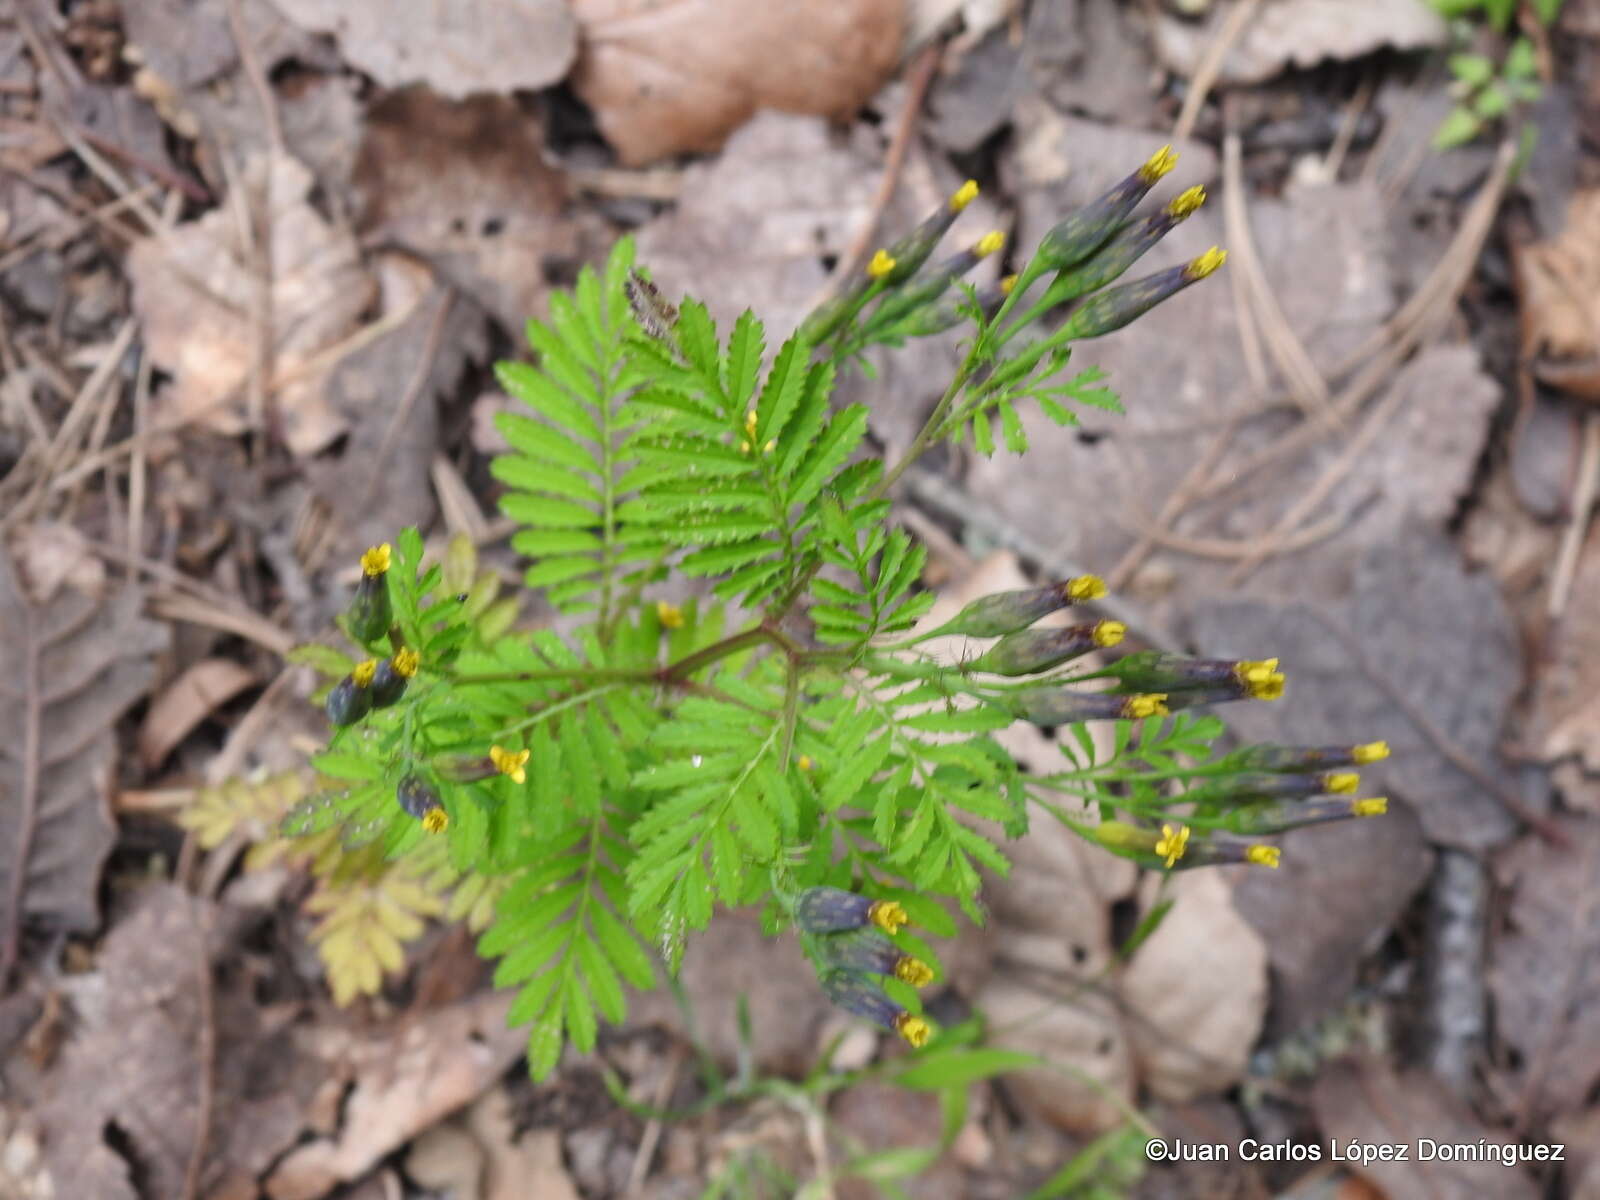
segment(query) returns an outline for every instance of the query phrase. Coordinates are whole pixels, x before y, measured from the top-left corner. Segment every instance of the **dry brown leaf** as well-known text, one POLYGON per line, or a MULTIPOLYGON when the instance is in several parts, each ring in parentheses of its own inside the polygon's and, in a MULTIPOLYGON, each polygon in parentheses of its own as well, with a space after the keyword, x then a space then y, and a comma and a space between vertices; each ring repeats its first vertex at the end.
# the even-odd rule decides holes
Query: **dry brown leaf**
POLYGON ((562 174, 546 164, 541 121, 504 96, 478 96, 455 103, 420 87, 385 96, 369 108, 353 178, 362 209, 360 228, 371 238, 400 244, 427 260, 440 274, 494 313, 508 329, 519 333, 529 317, 543 314, 548 272, 570 270, 588 257, 579 225, 563 215, 569 188, 562 174))
POLYGON ((1481 1141, 1513 1147, 1516 1140, 1486 1128, 1458 1105, 1436 1079, 1418 1072, 1398 1074, 1385 1063, 1365 1058, 1357 1063, 1333 1066, 1320 1077, 1312 1090, 1312 1106, 1322 1133, 1346 1150, 1352 1141, 1369 1146, 1404 1145, 1412 1149, 1406 1161, 1375 1162, 1350 1168, 1395 1200, 1420 1196, 1435 1200, 1532 1200, 1543 1193, 1522 1170, 1494 1161, 1421 1161, 1419 1139, 1430 1139, 1438 1146, 1477 1146, 1481 1141))
POLYGON ((228 204, 165 235, 137 242, 127 256, 135 310, 153 360, 175 377, 160 397, 175 417, 233 435, 246 429, 248 382, 258 350, 258 320, 264 324, 275 378, 285 379, 271 402, 285 443, 295 455, 307 456, 334 440, 346 428, 327 404, 328 368, 307 370, 308 363, 350 334, 375 293, 352 236, 329 225, 306 200, 314 181, 309 169, 284 153, 252 158, 228 204), (256 213, 255 240, 263 261, 257 265, 243 233, 256 213), (261 296, 263 281, 271 281, 268 295, 261 296))
POLYGON ((137 742, 140 757, 148 769, 158 766, 196 726, 219 707, 258 681, 255 672, 231 659, 213 657, 196 662, 165 687, 152 702, 140 729, 137 742))
POLYGON ((504 1086, 489 1091, 468 1110, 464 1121, 486 1153, 488 1160, 482 1200, 519 1200, 534 1195, 543 1200, 581 1200, 563 1163, 559 1130, 547 1128, 530 1130, 519 1128, 511 1098, 504 1086))
POLYGON ((61 522, 40 520, 24 526, 19 531, 12 547, 16 562, 31 601, 36 605, 47 605, 63 584, 80 593, 97 599, 102 594, 106 580, 105 566, 81 532, 71 525, 61 522))
POLYGON ((1571 757, 1583 771, 1600 775, 1600 523, 1595 524, 1580 551, 1564 621, 1552 631, 1551 653, 1543 660, 1535 682, 1535 743, 1540 759, 1551 764, 1571 757))
POLYGON ((274 0, 289 17, 307 29, 335 35, 347 60, 389 88, 401 87, 421 81, 444 95, 461 98, 473 93, 537 90, 564 78, 577 52, 577 25, 565 0, 462 0, 406 6, 402 15, 386 0, 274 0))
POLYGON ((209 1006, 202 1001, 200 980, 218 947, 208 945, 219 910, 172 885, 158 885, 142 896, 135 912, 115 926, 96 962, 104 1008, 84 1006, 57 1070, 50 1074, 44 1112, 47 1152, 57 1196, 103 1199, 180 1196, 198 1124, 202 1081, 209 1070, 212 1087, 206 1164, 201 1174, 202 1196, 227 1195, 228 1184, 251 1183, 297 1137, 306 1105, 325 1074, 322 1064, 297 1048, 287 1021, 293 1010, 274 1013, 258 1004, 249 972, 218 973, 209 1006), (208 1006, 215 1053, 208 1059, 200 1047, 208 1006))
MULTIPOLYGON (((1448 32, 1444 19, 1423 0, 1266 0, 1221 62, 1219 81, 1224 84, 1259 83, 1292 66, 1309 68, 1326 59, 1343 60, 1358 58, 1385 47, 1408 50, 1444 45, 1448 32)), ((1233 0, 1232 4, 1216 4, 1209 21, 1195 22, 1164 13, 1153 22, 1153 43, 1158 54, 1171 69, 1190 77, 1235 5, 1244 0, 1233 0)))
POLYGON ((451 388, 469 363, 487 355, 488 318, 475 302, 440 285, 427 266, 396 250, 375 256, 372 269, 380 284, 380 322, 393 324, 389 331, 344 358, 330 375, 327 391, 331 407, 351 429, 341 456, 321 456, 306 465, 306 473, 338 527, 332 538, 335 560, 352 561, 361 548, 389 539, 395 529, 408 524, 427 526, 436 511, 429 479, 430 462, 438 447, 438 394, 451 388))
POLYGON ((1173 906, 1147 940, 1136 951, 1118 980, 1117 991, 1127 1008, 1128 1035, 1143 1082, 1158 1097, 1178 1104, 1231 1087, 1243 1077, 1250 1053, 1260 1033, 1267 1003, 1267 950, 1261 938, 1233 906, 1233 889, 1223 871, 1205 870, 1174 875, 1170 892, 1173 906))
POLYGON ((1600 188, 1574 194, 1568 208, 1566 227, 1558 236, 1523 248, 1515 256, 1516 273, 1520 294, 1522 351, 1541 380, 1592 401, 1600 401, 1600 188))
POLYGON ((1566 1111, 1582 1105, 1600 1082, 1600 895, 1600 818, 1574 817, 1560 821, 1572 844, 1560 848, 1528 835, 1495 862, 1496 879, 1510 892, 1502 927, 1492 932, 1489 980, 1499 1037, 1517 1052, 1516 1067, 1509 1084, 1534 1116, 1566 1111))
POLYGON ((10 971, 23 921, 40 921, 56 931, 87 932, 97 927, 99 871, 116 835, 107 800, 115 743, 112 725, 148 689, 156 674, 150 657, 167 645, 167 629, 142 617, 142 595, 126 587, 105 602, 72 591, 59 595, 47 608, 35 609, 24 597, 9 556, 0 549, 0 644, 6 647, 6 669, 0 681, 0 846, 6 847, 0 863, 0 980, 10 971))
POLYGON ((526 1032, 506 1027, 506 1015, 513 997, 508 993, 477 997, 450 1008, 417 1015, 401 1032, 386 1032, 350 1049, 347 1055, 355 1082, 342 1106, 342 1128, 334 1135, 318 1137, 296 1147, 274 1168, 265 1185, 270 1200, 317 1200, 341 1184, 356 1181, 387 1155, 450 1113, 473 1100, 514 1062, 525 1046, 526 1032))
POLYGON ((1136 1071, 1114 999, 1073 980, 1074 967, 1066 946, 1041 940, 1025 951, 1030 961, 1041 964, 1052 951, 1056 959, 1049 977, 1038 973, 1025 980, 1016 976, 995 976, 973 998, 974 1007, 983 1013, 997 1045, 1037 1055, 1053 1065, 1008 1074, 1007 1088, 1052 1123, 1073 1133, 1101 1133, 1122 1124, 1136 1092, 1136 1071))
POLYGON ((898 60, 905 26, 904 0, 792 0, 779 4, 751 4, 746 0, 704 0, 691 4, 662 5, 653 0, 573 0, 583 32, 583 48, 572 82, 625 164, 636 165, 683 151, 711 151, 761 108, 842 118, 854 112, 884 83, 898 60))

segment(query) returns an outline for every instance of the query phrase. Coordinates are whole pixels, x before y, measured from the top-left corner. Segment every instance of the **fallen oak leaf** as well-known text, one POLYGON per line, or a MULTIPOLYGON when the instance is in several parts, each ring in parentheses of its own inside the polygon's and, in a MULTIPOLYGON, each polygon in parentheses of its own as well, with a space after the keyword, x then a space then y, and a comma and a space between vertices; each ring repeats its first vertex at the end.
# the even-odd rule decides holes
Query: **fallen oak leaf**
POLYGON ((744 0, 712 0, 664 6, 653 0, 575 0, 573 7, 582 28, 582 51, 572 81, 625 165, 638 165, 682 151, 711 151, 761 108, 838 118, 854 113, 886 80, 899 59, 906 19, 902 0, 860 0, 846 5, 833 0, 790 0, 781 4, 751 4, 744 0))
POLYGON ((278 7, 303 28, 336 35, 346 59, 390 88, 423 81, 443 95, 460 98, 473 93, 535 90, 559 82, 566 74, 577 52, 577 26, 564 0, 450 0, 446 3, 407 6, 402 20, 389 0, 275 0, 278 7))
POLYGON ((0 988, 16 961, 22 924, 30 919, 67 932, 88 932, 98 926, 97 892, 100 870, 116 834, 106 796, 115 746, 112 724, 147 691, 156 674, 152 656, 168 644, 168 630, 142 616, 142 594, 128 586, 105 601, 71 590, 57 596, 48 608, 35 608, 23 594, 11 557, 0 549, 0 645, 7 646, 7 669, 0 683, 0 844, 8 849, 0 861, 0 988))
POLYGON ((148 769, 158 766, 194 728, 217 708, 259 681, 255 672, 230 659, 214 657, 196 662, 164 687, 152 703, 141 726, 137 741, 140 758, 148 769))
POLYGON ((175 377, 160 397, 184 421, 195 421, 224 434, 238 434, 247 428, 247 388, 259 337, 269 337, 274 377, 285 381, 275 391, 274 406, 285 444, 297 456, 311 455, 343 433, 346 425, 329 407, 326 392, 331 365, 317 363, 318 356, 346 338, 374 297, 374 283, 362 264, 354 237, 326 223, 307 200, 315 179, 307 168, 286 153, 254 157, 246 165, 230 205, 249 204, 245 214, 222 207, 162 235, 134 243, 126 267, 133 284, 133 305, 152 359, 175 377), (240 231, 259 224, 259 265, 240 231))

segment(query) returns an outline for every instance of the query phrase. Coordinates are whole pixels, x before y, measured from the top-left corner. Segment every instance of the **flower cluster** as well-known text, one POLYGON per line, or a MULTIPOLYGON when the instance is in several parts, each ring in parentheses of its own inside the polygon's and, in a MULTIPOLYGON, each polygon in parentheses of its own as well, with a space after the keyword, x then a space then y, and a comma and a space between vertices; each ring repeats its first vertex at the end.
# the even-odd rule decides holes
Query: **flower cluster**
POLYGON ((914 1047, 922 1047, 931 1033, 927 1020, 896 1003, 883 991, 882 980, 891 977, 916 988, 932 981, 934 971, 921 960, 904 952, 890 937, 909 922, 903 906, 892 900, 874 899, 838 888, 812 887, 799 894, 793 905, 793 917, 817 966, 820 986, 831 1001, 845 1010, 893 1030, 914 1047))

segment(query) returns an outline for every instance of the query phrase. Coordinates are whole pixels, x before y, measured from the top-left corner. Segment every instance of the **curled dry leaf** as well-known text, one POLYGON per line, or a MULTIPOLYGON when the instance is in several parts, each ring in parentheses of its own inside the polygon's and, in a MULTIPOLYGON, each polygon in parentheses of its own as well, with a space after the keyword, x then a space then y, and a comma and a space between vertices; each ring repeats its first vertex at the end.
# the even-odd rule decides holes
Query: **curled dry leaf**
POLYGON ((1522 249, 1514 258, 1521 301, 1521 336, 1523 353, 1541 380, 1587 400, 1600 402, 1600 189, 1591 189, 1571 197, 1565 228, 1559 235, 1522 249))
POLYGON ((547 269, 574 265, 585 257, 579 229, 562 213, 569 193, 564 176, 544 162, 546 152, 540 119, 507 97, 480 95, 461 101, 449 101, 421 87, 383 97, 368 108, 353 178, 361 206, 360 228, 370 239, 398 243, 427 261, 437 272, 498 316, 507 329, 519 331, 530 316, 544 313, 547 269))
POLYGON ((635 165, 680 152, 713 150, 760 108, 842 118, 861 106, 884 82, 898 61, 905 25, 903 0, 805 0, 752 4, 745 0, 702 0, 698 3, 663 5, 654 0, 575 0, 574 9, 583 28, 583 50, 573 77, 574 86, 596 114, 601 129, 626 164, 635 165))
POLYGON ((505 1072, 526 1046, 525 1032, 505 1026, 511 993, 483 996, 421 1016, 399 1032, 387 1031, 349 1050, 354 1083, 342 1106, 342 1126, 337 1133, 300 1144, 277 1165, 265 1183, 270 1200, 317 1200, 339 1185, 355 1181, 414 1136, 478 1096, 505 1072))
POLYGON ((1518 1053, 1510 1084, 1531 1116, 1541 1116, 1580 1108, 1600 1084, 1600 925, 1600 817, 1573 817, 1560 822, 1572 845, 1560 848, 1527 836, 1495 862, 1495 875, 1510 894, 1502 926, 1492 933, 1489 979, 1499 1037, 1518 1053))
POLYGON ((153 701, 140 728, 138 746, 140 757, 148 769, 158 766, 196 726, 220 706, 257 681, 256 673, 231 659, 213 657, 196 662, 168 684, 153 701))
POLYGON ((1118 993, 1128 1008, 1128 1034, 1143 1081, 1158 1098, 1179 1103, 1229 1088, 1243 1078, 1250 1053, 1261 1030, 1267 1002, 1267 950, 1261 938, 1232 905, 1232 887, 1224 872, 1207 870, 1174 875, 1170 892, 1174 904, 1149 938, 1138 948, 1118 982, 1118 993))
POLYGON ((221 972, 211 979, 208 1005, 200 982, 228 940, 219 930, 225 919, 216 906, 190 896, 176 885, 158 885, 142 893, 134 912, 114 927, 98 956, 95 973, 104 1006, 83 1006, 41 1106, 47 1155, 57 1197, 103 1200, 182 1196, 188 1162, 200 1122, 202 1086, 208 1071, 211 1094, 200 1196, 256 1195, 254 1181, 300 1134, 309 1101, 326 1074, 325 1064, 300 1048, 287 1021, 296 1006, 276 1010, 260 1005, 250 971, 221 972), (206 1034, 214 1038, 210 1056, 201 1049, 206 1034), (114 1127, 121 1139, 105 1136, 114 1127))
POLYGON ((271 401, 285 444, 299 457, 316 452, 344 431, 344 423, 329 409, 325 393, 330 367, 313 362, 352 332, 373 297, 373 286, 351 234, 327 224, 307 200, 314 178, 309 170, 291 156, 279 153, 253 158, 226 205, 164 235, 136 242, 127 258, 134 308, 154 362, 175 376, 161 398, 177 420, 198 422, 221 433, 236 434, 246 429, 251 374, 265 357, 278 384, 271 401))
POLYGON ((48 608, 36 608, 25 598, 9 555, 0 549, 0 645, 6 647, 4 673, 0 677, 0 878, 0 981, 15 961, 22 922, 37 921, 57 930, 85 932, 96 928, 98 874, 115 837, 107 797, 114 752, 113 722, 148 689, 156 673, 150 657, 167 645, 167 629, 141 616, 142 595, 128 587, 103 602, 78 592, 63 593, 48 608))
POLYGON ((564 78, 577 52, 577 27, 566 0, 461 0, 405 6, 402 17, 390 0, 275 0, 279 8, 304 28, 335 35, 347 60, 389 88, 422 81, 446 96, 463 97, 473 93, 540 89, 564 78))
MULTIPOLYGON (((1448 32, 1444 19, 1423 0, 1266 0, 1220 63, 1219 81, 1224 84, 1259 83, 1290 67, 1311 67, 1326 59, 1343 60, 1358 58, 1385 47, 1407 50, 1444 45, 1448 32)), ((1155 51, 1170 68, 1190 77, 1239 0, 1214 6, 1209 21, 1196 22, 1165 14, 1152 23, 1155 51)))

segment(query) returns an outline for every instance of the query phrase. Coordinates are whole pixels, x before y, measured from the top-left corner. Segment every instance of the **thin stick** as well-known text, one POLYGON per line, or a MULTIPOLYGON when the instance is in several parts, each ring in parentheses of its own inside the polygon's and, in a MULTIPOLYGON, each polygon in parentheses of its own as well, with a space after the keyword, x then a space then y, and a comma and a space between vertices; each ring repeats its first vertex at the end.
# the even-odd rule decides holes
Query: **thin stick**
POLYGON ((1253 241, 1247 212, 1240 137, 1232 130, 1224 137, 1223 172, 1223 205, 1227 242, 1231 257, 1243 279, 1266 340, 1266 346, 1289 385, 1291 395, 1308 417, 1315 418, 1325 427, 1337 427, 1343 423, 1331 409, 1329 387, 1288 322, 1273 293, 1253 241))
MULTIPOLYGON (((1141 513, 1130 508, 1124 511, 1107 510, 1106 516, 1115 524, 1138 531, 1145 538, 1163 547, 1177 550, 1198 557, 1226 560, 1246 559, 1259 553, 1264 538, 1241 540, 1178 534, 1141 513)), ((1333 515, 1324 520, 1299 530, 1277 545, 1279 552, 1306 548, 1338 533, 1347 524, 1343 516, 1333 515)))
MULTIPOLYGON (((642 1135, 631 1166, 628 1180, 623 1192, 623 1197, 633 1197, 640 1194, 648 1177, 649 1169, 662 1133, 663 1123, 659 1116, 653 1116, 648 1121, 642 1135)), ((665 1108, 676 1085, 685 1057, 681 1047, 677 1047, 668 1062, 650 1100, 651 1107, 658 1112, 665 1108)))
POLYGON ((1571 500, 1569 521, 1563 533, 1552 578, 1547 606, 1547 615, 1553 620, 1559 619, 1565 611, 1600 480, 1600 410, 1591 409, 1585 414, 1580 462, 1571 500))
POLYGON ((1172 137, 1175 142, 1186 140, 1191 134, 1205 100, 1220 74, 1221 66, 1227 54, 1244 31, 1261 0, 1238 0, 1208 44, 1191 77, 1188 91, 1173 130, 1172 137))
POLYGON ((275 151, 281 152, 285 145, 279 113, 267 76, 248 36, 239 0, 228 0, 228 14, 230 29, 244 71, 257 95, 264 117, 271 147, 275 151))

